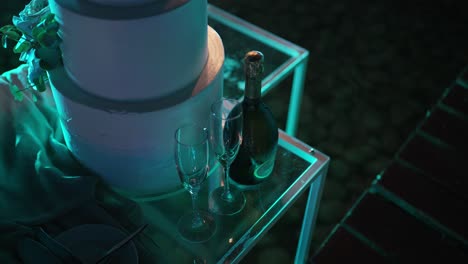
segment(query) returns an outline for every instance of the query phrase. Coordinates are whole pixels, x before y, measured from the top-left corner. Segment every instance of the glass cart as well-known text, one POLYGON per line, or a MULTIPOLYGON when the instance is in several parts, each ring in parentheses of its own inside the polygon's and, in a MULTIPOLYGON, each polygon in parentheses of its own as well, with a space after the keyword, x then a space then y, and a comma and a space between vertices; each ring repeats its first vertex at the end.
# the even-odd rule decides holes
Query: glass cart
MULTIPOLYGON (((202 243, 191 243, 184 240, 178 235, 176 224, 179 217, 190 209, 190 196, 183 190, 162 197, 137 199, 132 206, 125 207, 127 211, 117 210, 114 215, 127 230, 134 229, 143 223, 151 223, 135 242, 140 248, 144 248, 146 253, 144 259, 149 263, 238 263, 287 211, 303 192, 309 190, 307 203, 295 260, 296 264, 306 262, 321 195, 330 159, 324 154, 307 145, 294 137, 297 127, 308 54, 306 50, 219 9, 209 5, 209 23, 222 37, 226 51, 225 72, 225 89, 224 94, 233 97, 242 97, 242 86, 243 73, 241 65, 237 64, 248 50, 255 49, 261 50, 268 59, 265 66, 265 77, 263 82, 262 95, 277 87, 280 82, 289 76, 293 76, 286 131, 279 130, 279 145, 274 172, 266 182, 255 188, 244 190, 247 200, 246 206, 241 213, 231 216, 216 216, 217 228, 215 235, 209 241, 202 243)), ((210 176, 207 183, 202 188, 199 199, 200 209, 207 210, 209 190, 220 183, 210 176)), ((101 193, 102 197, 110 197, 101 193)), ((111 214, 113 208, 108 208, 111 214)))

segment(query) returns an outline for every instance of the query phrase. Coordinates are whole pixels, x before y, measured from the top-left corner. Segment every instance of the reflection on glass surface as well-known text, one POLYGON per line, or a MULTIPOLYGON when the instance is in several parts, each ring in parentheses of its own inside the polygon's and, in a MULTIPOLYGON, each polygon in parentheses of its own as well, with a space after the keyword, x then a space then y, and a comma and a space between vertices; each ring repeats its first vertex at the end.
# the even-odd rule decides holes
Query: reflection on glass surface
MULTIPOLYGON (((179 216, 190 209, 190 198, 183 194, 176 194, 166 199, 154 201, 140 202, 140 206, 156 234, 152 239, 159 247, 152 250, 168 253, 164 258, 171 263, 180 263, 195 258, 204 259, 211 263, 217 262, 224 257, 234 244, 243 245, 236 250, 242 250, 255 240, 263 232, 265 227, 273 220, 269 217, 275 217, 283 211, 267 211, 276 203, 280 203, 280 208, 287 208, 293 201, 293 197, 283 197, 284 193, 288 190, 313 163, 305 160, 282 147, 279 147, 274 171, 269 180, 256 189, 244 190, 247 202, 243 211, 233 216, 215 216, 218 228, 214 236, 207 242, 200 244, 193 244, 179 239, 174 231, 176 230, 175 224, 179 216), (178 254, 172 254, 176 248, 178 254), (244 236, 251 227, 251 232, 244 236)), ((205 185, 200 192, 200 207, 206 210, 210 186, 205 185)))

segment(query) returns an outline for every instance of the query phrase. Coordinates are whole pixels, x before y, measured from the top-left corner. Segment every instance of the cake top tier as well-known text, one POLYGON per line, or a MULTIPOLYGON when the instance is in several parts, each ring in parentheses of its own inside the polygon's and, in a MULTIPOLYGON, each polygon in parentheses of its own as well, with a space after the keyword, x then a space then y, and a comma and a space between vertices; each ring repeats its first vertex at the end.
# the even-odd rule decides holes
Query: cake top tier
POLYGON ((133 6, 146 4, 154 2, 158 2, 154 0, 88 0, 87 2, 97 3, 98 4, 106 6, 133 6))
POLYGON ((59 5, 79 14, 91 17, 112 20, 133 19, 152 16, 168 12, 185 4, 191 1, 200 1, 198 0, 53 0, 59 5))

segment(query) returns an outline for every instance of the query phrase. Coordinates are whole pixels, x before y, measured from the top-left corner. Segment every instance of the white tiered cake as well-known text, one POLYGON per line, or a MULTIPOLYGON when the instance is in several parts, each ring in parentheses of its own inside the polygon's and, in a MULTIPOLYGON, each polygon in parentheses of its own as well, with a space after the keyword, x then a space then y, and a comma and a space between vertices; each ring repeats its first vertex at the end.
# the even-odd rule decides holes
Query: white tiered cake
POLYGON ((222 96, 222 68, 224 60, 224 52, 222 42, 216 32, 207 25, 207 0, 49 0, 50 7, 60 25, 59 35, 63 40, 61 47, 63 54, 64 67, 49 72, 51 87, 61 120, 66 143, 71 151, 84 165, 97 173, 111 186, 127 192, 160 194, 176 189, 180 186, 174 162, 174 131, 183 124, 191 121, 207 126, 211 103, 222 96))

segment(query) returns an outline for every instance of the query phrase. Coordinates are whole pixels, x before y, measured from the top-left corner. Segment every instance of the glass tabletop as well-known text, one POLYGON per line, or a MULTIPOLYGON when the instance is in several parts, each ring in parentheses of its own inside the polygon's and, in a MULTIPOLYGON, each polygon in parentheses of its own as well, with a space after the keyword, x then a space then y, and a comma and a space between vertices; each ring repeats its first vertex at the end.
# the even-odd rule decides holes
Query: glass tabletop
POLYGON ((284 79, 293 72, 295 67, 307 58, 308 51, 290 42, 268 32, 252 24, 230 14, 212 5, 208 5, 208 24, 221 36, 225 50, 224 79, 224 92, 225 96, 239 98, 243 95, 244 84, 243 67, 243 58, 246 52, 253 50, 260 50, 265 56, 265 67, 264 78, 262 84, 262 94, 265 94, 275 87, 284 79))
MULTIPOLYGON (((267 181, 255 187, 243 190, 247 200, 246 206, 240 213, 230 216, 220 216, 214 215, 217 225, 217 229, 214 236, 208 241, 203 243, 193 243, 185 241, 178 233, 176 224, 179 218, 191 209, 190 195, 183 190, 164 197, 150 198, 143 198, 136 201, 139 213, 138 222, 144 222, 149 223, 149 227, 145 230, 144 235, 139 241, 147 251, 151 252, 151 263, 191 263, 195 260, 200 261, 195 263, 235 263, 243 257, 296 200, 317 178, 322 167, 326 165, 328 158, 324 155, 280 130, 279 146, 274 170, 267 181)), ((221 171, 215 168, 204 184, 198 200, 199 208, 208 211, 208 196, 210 191, 219 186, 221 177, 221 171)), ((134 222, 134 226, 139 225, 129 215, 126 221, 134 222)))

